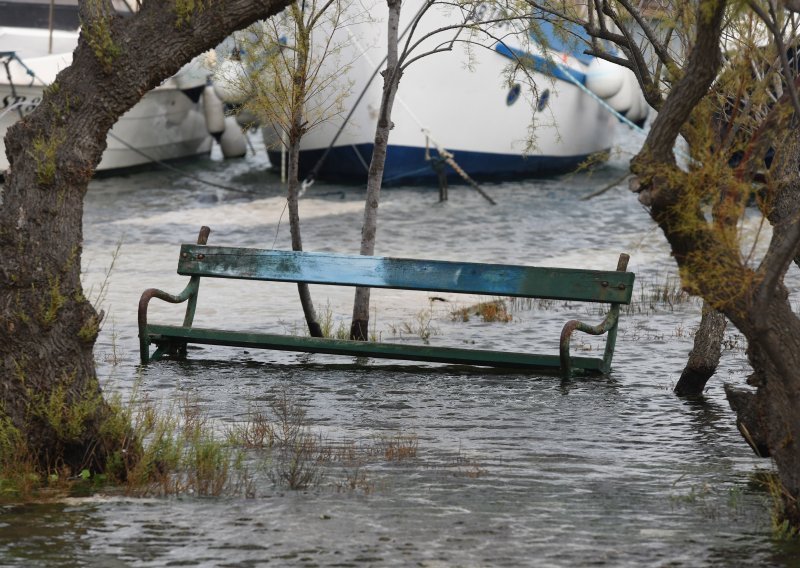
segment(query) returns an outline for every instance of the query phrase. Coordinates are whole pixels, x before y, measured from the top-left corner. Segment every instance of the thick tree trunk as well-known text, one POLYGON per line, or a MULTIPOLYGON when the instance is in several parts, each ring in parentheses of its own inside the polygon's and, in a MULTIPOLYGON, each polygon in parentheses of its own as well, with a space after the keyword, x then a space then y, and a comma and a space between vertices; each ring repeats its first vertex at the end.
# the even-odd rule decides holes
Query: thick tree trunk
MULTIPOLYGON (((738 407, 732 402, 732 407, 736 410, 740 431, 749 433, 759 455, 772 457, 777 468, 782 487, 784 509, 783 515, 794 527, 800 527, 800 434, 800 321, 794 313, 786 298, 778 296, 769 304, 765 328, 755 327, 744 332, 749 342, 748 357, 755 372, 748 382, 755 386, 756 390, 749 403, 738 407)), ((751 319, 757 321, 755 314, 749 314, 751 319)))
MULTIPOLYGON (((383 73, 384 81, 383 92, 374 142, 374 147, 368 174, 367 188, 360 255, 374 255, 378 208, 390 131, 393 125, 391 121, 392 109, 401 76, 401 72, 398 63, 398 34, 401 0, 387 0, 389 10, 388 25, 388 48, 387 67, 383 73)), ((351 339, 364 341, 368 339, 370 288, 357 287, 355 293, 353 315, 350 334, 351 339)))
POLYGON ((21 435, 31 456, 45 469, 68 467, 74 472, 85 467, 103 471, 111 459, 117 462, 126 446, 125 430, 111 428, 111 412, 100 393, 91 352, 102 320, 83 293, 80 282, 83 198, 93 172, 105 148, 107 134, 114 122, 146 93, 196 55, 216 45, 230 33, 283 8, 287 0, 232 0, 204 3, 194 12, 181 13, 187 3, 168 0, 144 3, 139 14, 123 19, 116 16, 107 0, 81 2, 82 32, 71 66, 60 73, 55 84, 48 88, 38 109, 9 129, 5 142, 10 165, 0 197, 0 428, 13 429, 21 435))
POLYGON ((688 361, 674 390, 678 396, 698 396, 703 393, 706 383, 715 373, 720 362, 722 343, 727 320, 725 316, 710 306, 704 300, 703 304, 701 321, 694 338, 694 344, 689 356, 688 361))

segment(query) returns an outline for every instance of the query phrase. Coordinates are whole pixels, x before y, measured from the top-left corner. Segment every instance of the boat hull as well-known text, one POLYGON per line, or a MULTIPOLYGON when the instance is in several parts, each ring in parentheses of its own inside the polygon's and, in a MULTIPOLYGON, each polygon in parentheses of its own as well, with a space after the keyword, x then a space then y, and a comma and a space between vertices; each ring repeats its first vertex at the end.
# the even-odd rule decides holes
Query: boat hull
MULTIPOLYGON (((554 156, 486 153, 460 150, 454 153, 454 160, 459 167, 464 169, 471 178, 478 180, 503 180, 550 176, 573 171, 583 163, 598 156, 602 159, 603 155, 595 153, 561 156, 554 156)), ((425 147, 403 146, 389 144, 383 178, 383 184, 420 184, 438 181, 438 174, 431 160, 426 157, 425 147)), ((317 177, 329 181, 343 183, 361 182, 365 179, 373 148, 372 143, 331 148, 317 177)), ((300 177, 305 178, 322 158, 326 150, 304 150, 300 154, 300 177)), ((462 176, 450 166, 444 163, 444 173, 449 181, 459 181, 462 176)), ((282 156, 279 151, 267 151, 271 164, 279 164, 282 156)))
MULTIPOLYGON (((477 179, 500 179, 558 174, 569 171, 592 156, 604 157, 614 142, 618 120, 595 98, 577 84, 585 80, 586 64, 567 54, 556 63, 529 70, 532 82, 508 79, 509 51, 492 40, 481 48, 474 47, 469 54, 459 49, 418 59, 404 71, 392 113, 392 124, 383 183, 427 182, 438 178, 434 166, 441 148, 453 154, 453 161, 470 176, 477 179)), ((385 45, 384 23, 375 21, 348 28, 341 57, 350 60, 346 78, 353 86, 343 97, 343 113, 323 122, 305 134, 301 142, 300 175, 305 177, 316 168, 316 178, 360 183, 366 180, 382 93, 382 78, 374 72, 382 67, 382 49, 374 47, 385 45), (324 162, 319 161, 328 149, 324 162)), ((271 163, 280 168, 280 135, 268 124, 263 131, 271 163)), ((450 14, 432 14, 426 29, 448 24, 450 14)), ((444 170, 450 180, 460 177, 448 164, 444 170)), ((319 96, 321 101, 334 99, 335 93, 326 92, 319 96)), ((330 73, 343 66, 337 59, 329 65, 330 73)), ((409 19, 417 10, 404 8, 409 19)))
MULTIPOLYGON (((139 166, 160 161, 179 159, 208 154, 212 145, 212 138, 206 127, 202 101, 196 88, 185 91, 179 87, 175 78, 169 78, 160 86, 148 93, 115 123, 107 137, 107 147, 97 168, 100 172, 139 166)), ((60 31, 54 33, 54 45, 62 52, 45 56, 50 39, 47 31, 33 28, 0 28, 0 51, 16 51, 18 59, 9 61, 10 81, 4 73, 0 75, 0 174, 9 167, 4 140, 7 130, 18 120, 35 109, 41 101, 45 86, 53 81, 58 72, 71 63, 71 50, 77 42, 77 33, 60 31), (28 72, 29 68, 36 76, 32 79, 28 72)))

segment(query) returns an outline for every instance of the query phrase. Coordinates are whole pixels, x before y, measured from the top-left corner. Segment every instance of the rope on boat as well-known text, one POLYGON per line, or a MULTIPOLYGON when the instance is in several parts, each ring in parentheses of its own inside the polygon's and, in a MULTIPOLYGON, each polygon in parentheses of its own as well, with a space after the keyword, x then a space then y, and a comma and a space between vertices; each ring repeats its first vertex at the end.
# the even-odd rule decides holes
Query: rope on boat
MULTIPOLYGON (((10 87, 13 98, 14 96, 15 103, 19 100, 16 92, 16 88, 11 76, 9 65, 11 61, 15 59, 19 60, 14 52, 3 52, 3 62, 10 87)), ((24 116, 21 109, 21 105, 17 105, 17 109, 21 120, 24 116)))
POLYGON ((9 106, 1 113, 0 114, 0 119, 1 119, 7 114, 25 105, 27 103, 21 102, 17 102, 9 106))
POLYGON ((232 187, 227 185, 202 179, 180 168, 178 168, 162 160, 157 159, 152 156, 128 143, 117 136, 113 132, 109 131, 108 136, 127 147, 129 149, 142 156, 151 162, 186 177, 203 184, 228 191, 249 195, 253 195, 254 192, 232 187))
MULTIPOLYGON (((382 60, 380 64, 375 67, 373 72, 331 141, 329 145, 302 183, 302 192, 304 193, 307 188, 311 187, 317 174, 321 168, 331 150, 351 118, 359 104, 362 100, 373 81, 380 72, 383 65, 388 60, 388 53, 382 60)), ((426 6, 423 2, 423 5, 417 13, 411 20, 400 34, 398 40, 402 39, 411 28, 426 6)), ((347 31, 350 38, 362 52, 365 57, 368 53, 360 45, 348 26, 347 31)), ((356 153, 363 164, 364 160, 356 150, 356 153)))
MULTIPOLYGON (((612 107, 604 100, 590 90, 573 75, 561 62, 553 61, 576 86, 586 94, 599 103, 603 107, 631 129, 641 134, 646 134, 645 130, 631 121, 626 117, 612 107)), ((684 159, 691 161, 691 157, 680 149, 676 147, 672 150, 684 159)))
POLYGON ((13 89, 13 81, 11 80, 10 71, 8 66, 11 61, 16 61, 25 71, 31 78, 31 86, 37 79, 42 85, 47 86, 47 83, 37 76, 35 72, 26 65, 23 60, 18 57, 15 51, 0 51, 0 57, 4 58, 3 64, 4 63, 9 81, 13 89))
POLYGON ((570 69, 557 60, 553 59, 553 61, 559 68, 570 80, 574 84, 581 90, 597 102, 619 120, 625 124, 630 128, 643 134, 645 133, 644 129, 640 127, 612 107, 603 99, 593 92, 580 81, 571 73, 570 69))

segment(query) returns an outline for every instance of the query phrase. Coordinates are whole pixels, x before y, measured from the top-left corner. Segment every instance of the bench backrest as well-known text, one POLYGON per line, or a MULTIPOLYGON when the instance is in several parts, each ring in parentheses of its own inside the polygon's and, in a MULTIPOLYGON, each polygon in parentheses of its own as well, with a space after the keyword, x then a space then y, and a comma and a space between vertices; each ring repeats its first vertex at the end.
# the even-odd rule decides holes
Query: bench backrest
POLYGON ((530 267, 514 265, 485 264, 310 252, 298 252, 184 244, 181 249, 177 273, 182 275, 334 285, 460 293, 629 304, 632 296, 634 273, 619 271, 602 271, 562 268, 530 267))

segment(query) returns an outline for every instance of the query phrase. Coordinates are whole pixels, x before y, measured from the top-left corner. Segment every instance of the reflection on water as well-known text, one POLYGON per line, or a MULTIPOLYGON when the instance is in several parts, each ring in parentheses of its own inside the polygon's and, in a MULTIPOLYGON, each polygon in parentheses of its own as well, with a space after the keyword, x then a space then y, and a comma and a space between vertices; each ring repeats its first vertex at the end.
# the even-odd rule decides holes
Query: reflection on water
MULTIPOLYGON (((302 401, 314 429, 332 440, 365 440, 404 431, 418 436, 418 455, 406 461, 369 463, 365 473, 374 484, 374 492, 338 492, 326 483, 295 493, 257 476, 257 498, 88 499, 58 504, 0 507, 0 566, 216 566, 281 565, 396 566, 790 565, 798 551, 771 543, 767 499, 748 483, 754 469, 768 465, 755 459, 738 434, 721 388, 722 381, 743 382, 747 370, 742 349, 729 350, 702 403, 681 401, 670 394, 687 354, 699 310, 693 302, 622 317, 614 370, 610 378, 563 381, 552 376, 372 361, 358 364, 347 358, 209 347, 191 350, 188 363, 159 362, 142 369, 137 366, 136 309, 139 294, 151 285, 177 293, 186 281, 175 274, 179 242, 193 241, 201 224, 212 226, 211 244, 288 248, 289 241, 280 184, 272 177, 253 173, 254 161, 194 164, 195 174, 239 185, 254 196, 209 189, 188 178, 157 172, 94 181, 86 201, 84 258, 87 290, 96 294, 117 243, 122 243, 104 303, 109 317, 96 348, 99 371, 110 389, 128 393, 137 378, 151 398, 170 400, 189 393, 221 424, 245 417, 252 404, 286 390, 302 401)), ((437 192, 429 188, 397 188, 383 192, 377 253, 382 255, 613 269, 619 252, 628 252, 639 282, 662 282, 673 266, 663 241, 633 197, 620 187, 588 202, 578 199, 621 173, 613 163, 592 175, 485 186, 498 203, 494 208, 467 187, 451 188, 449 203, 436 203, 437 192)), ((510 323, 461 322, 451 314, 477 298, 445 297, 446 302, 430 302, 424 293, 375 291, 373 321, 383 340, 418 341, 415 325, 427 323, 431 344, 556 352, 560 327, 567 319, 601 320, 593 308, 571 303, 515 309, 510 323)), ((292 285, 208 281, 202 283, 196 324, 237 329, 302 330, 302 315, 292 285)), ((363 193, 360 188, 317 184, 300 204, 307 250, 358 252, 363 193)), ((318 308, 330 311, 335 322, 347 322, 352 300, 351 289, 312 287, 318 308)), ((154 305, 152 321, 179 322, 181 308, 154 305)), ((599 349, 597 338, 582 338, 581 350, 599 349)))

